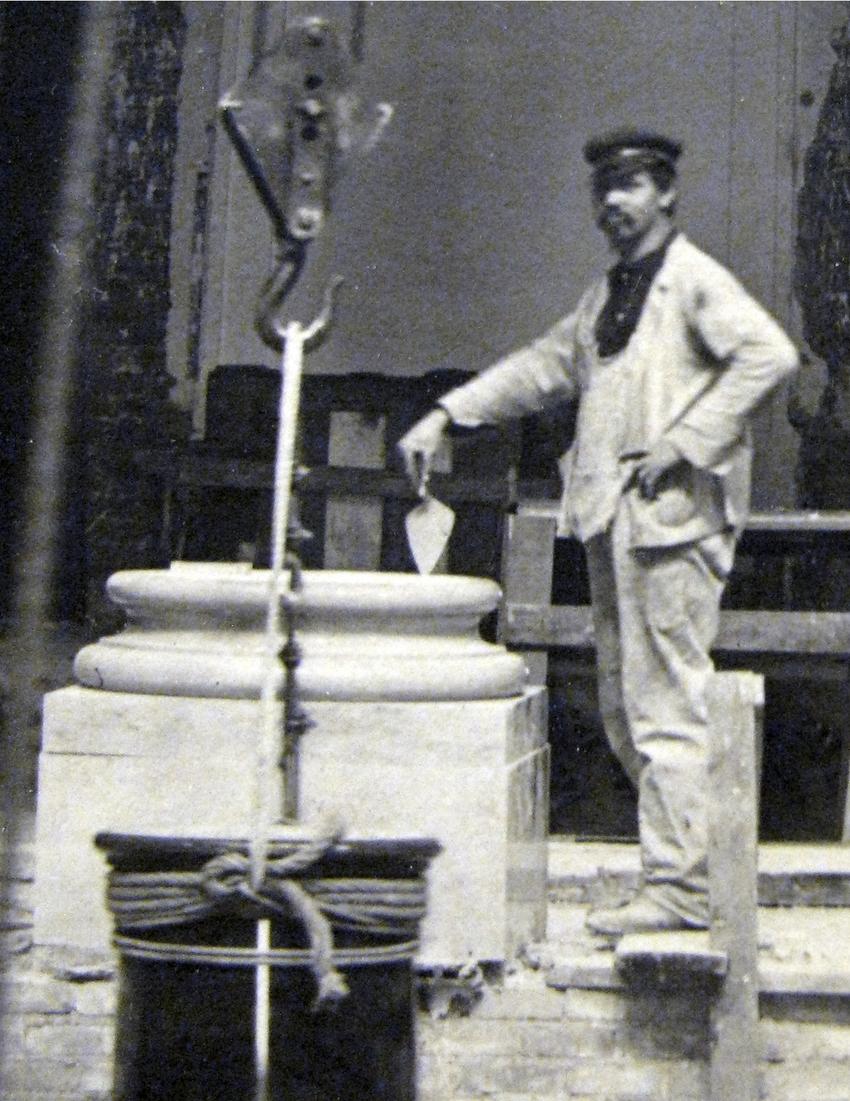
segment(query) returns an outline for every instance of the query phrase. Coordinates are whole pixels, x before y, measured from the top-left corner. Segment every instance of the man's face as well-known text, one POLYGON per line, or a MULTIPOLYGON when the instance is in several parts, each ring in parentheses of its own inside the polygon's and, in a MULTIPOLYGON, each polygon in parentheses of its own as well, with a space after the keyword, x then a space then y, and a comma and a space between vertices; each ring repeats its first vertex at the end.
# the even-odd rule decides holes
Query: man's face
POLYGON ((675 197, 673 188, 662 191, 647 170, 632 171, 607 171, 593 181, 594 205, 597 225, 602 229, 613 248, 622 255, 632 253, 649 233, 662 225, 666 227, 675 197))

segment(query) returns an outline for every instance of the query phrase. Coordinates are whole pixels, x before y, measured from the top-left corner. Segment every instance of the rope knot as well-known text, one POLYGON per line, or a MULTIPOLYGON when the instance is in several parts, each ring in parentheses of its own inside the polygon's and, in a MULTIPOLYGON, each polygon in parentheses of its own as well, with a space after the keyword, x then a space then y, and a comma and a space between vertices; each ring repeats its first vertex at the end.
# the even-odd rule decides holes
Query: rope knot
POLYGON ((243 895, 249 892, 250 860, 241 853, 229 852, 212 858, 202 868, 199 874, 199 884, 202 891, 206 896, 214 900, 221 900, 239 894, 243 895))
POLYGON ((315 865, 342 834, 341 826, 334 824, 325 836, 287 855, 265 862, 263 879, 256 889, 252 886, 252 862, 249 856, 236 852, 221 853, 207 861, 198 874, 198 887, 212 902, 218 902, 238 895, 280 914, 290 914, 299 920, 307 933, 310 942, 311 966, 318 988, 316 1008, 328 1003, 336 1003, 349 993, 345 978, 337 971, 333 961, 333 939, 331 925, 309 893, 293 876, 315 865))

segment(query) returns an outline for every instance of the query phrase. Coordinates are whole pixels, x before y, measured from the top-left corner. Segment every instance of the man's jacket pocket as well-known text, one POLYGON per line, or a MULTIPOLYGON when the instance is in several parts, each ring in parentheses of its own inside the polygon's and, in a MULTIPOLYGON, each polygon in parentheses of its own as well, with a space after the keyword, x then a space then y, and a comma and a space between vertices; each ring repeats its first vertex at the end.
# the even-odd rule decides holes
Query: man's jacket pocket
POLYGON ((721 477, 710 472, 683 463, 676 471, 673 477, 666 480, 654 499, 649 500, 642 497, 636 485, 632 484, 625 492, 630 526, 630 543, 632 547, 663 547, 692 542, 723 530, 729 526, 726 515, 724 489, 721 477))

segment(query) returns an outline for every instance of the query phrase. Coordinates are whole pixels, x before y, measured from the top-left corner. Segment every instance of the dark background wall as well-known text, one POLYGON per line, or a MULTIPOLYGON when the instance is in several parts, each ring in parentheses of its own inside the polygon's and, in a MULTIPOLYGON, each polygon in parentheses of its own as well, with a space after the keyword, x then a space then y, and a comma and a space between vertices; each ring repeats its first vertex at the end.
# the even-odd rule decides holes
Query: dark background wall
MULTIPOLYGON (((799 331, 791 287, 796 190, 831 66, 830 29, 845 18, 840 4, 397 3, 365 4, 365 40, 359 75, 364 99, 390 101, 395 115, 378 149, 351 168, 335 193, 333 216, 290 303, 293 317, 311 318, 326 277, 337 271, 347 279, 337 326, 328 343, 309 360, 310 373, 413 376, 437 369, 476 370, 551 323, 608 261, 590 217, 581 147, 588 133, 628 120, 667 129, 684 139, 682 220, 690 235, 733 267, 795 334, 799 331)), ((325 10, 344 36, 351 32, 356 4, 119 4, 126 51, 116 64, 111 108, 117 127, 106 153, 98 210, 102 231, 99 279, 110 297, 90 335, 83 382, 89 396, 80 412, 66 519, 68 537, 57 614, 77 615, 112 569, 154 561, 157 501, 129 459, 129 449, 179 442, 191 418, 202 433, 206 375, 221 363, 273 362, 249 323, 253 296, 272 264, 267 219, 216 121, 216 100, 293 11, 325 10), (117 530, 136 512, 136 531, 117 530)), ((34 349, 77 23, 84 4, 16 3, 0 6, 0 76, 6 124, 2 135, 4 279, 0 403, 1 590, 6 588, 26 450, 34 349)), ((754 502, 761 508, 792 505, 796 442, 780 395, 762 417, 754 502)))
POLYGON ((109 617, 102 590, 106 579, 117 568, 152 564, 156 555, 161 496, 138 460, 144 449, 167 447, 181 435, 181 414, 169 400, 170 381, 165 366, 165 338, 170 296, 170 242, 177 97, 185 22, 181 4, 124 3, 110 9, 87 4, 13 3, 0 7, 0 57, 4 119, 2 139, 3 241, 2 339, 5 351, 0 369, 0 499, 0 614, 9 612, 14 560, 30 554, 20 539, 28 468, 45 460, 33 452, 33 402, 38 372, 45 369, 40 342, 47 310, 74 310, 80 341, 65 366, 72 379, 63 503, 58 520, 64 532, 56 577, 43 582, 52 588, 54 617, 105 625, 109 617), (87 60, 75 56, 83 22, 109 11, 115 26, 114 53, 107 59, 108 83, 100 108, 103 139, 84 232, 91 243, 85 264, 79 269, 74 304, 47 301, 51 265, 64 262, 56 243, 69 228, 58 223, 58 190, 75 172, 75 152, 67 141, 75 88, 79 94, 87 60))
MULTIPOLYGON (((290 305, 294 316, 311 317, 324 281, 335 271, 347 278, 337 328, 326 346, 309 359, 315 373, 375 372, 404 377, 439 368, 476 370, 539 332, 569 308, 586 282, 609 262, 591 218, 581 146, 590 133, 630 121, 678 134, 687 148, 682 164, 682 223, 695 240, 729 265, 796 335, 791 273, 801 157, 810 139, 831 65, 830 30, 845 18, 839 4, 771 3, 387 3, 365 4, 365 50, 360 75, 364 98, 391 102, 396 112, 379 147, 351 170, 335 194, 333 218, 290 305)), ((197 426, 202 425, 203 375, 218 363, 260 362, 269 357, 245 321, 246 305, 271 264, 266 218, 220 134, 215 148, 208 280, 203 305, 201 382, 193 400, 197 426)), ((760 508, 792 504, 796 442, 780 396, 761 419, 755 499, 760 508)), ((250 5, 225 5, 221 88, 229 86, 245 61, 250 5)), ((345 35, 352 4, 330 4, 323 7, 345 35)), ((322 4, 291 4, 289 10, 322 10, 322 4)), ((183 369, 178 354, 170 364, 177 378, 183 369)))
MULTIPOLYGON (((45 302, 47 263, 64 154, 74 52, 79 28, 80 5, 72 3, 3 3, 0 7, 0 183, 0 255, 4 259, 0 268, 0 615, 7 607, 12 558, 22 519, 23 470, 31 449, 32 398, 38 340, 45 302)), ((75 591, 75 571, 67 554, 58 593, 67 595, 75 591)), ((79 517, 76 505, 68 509, 66 548, 75 541, 79 517)), ((58 614, 65 615, 72 609, 60 598, 58 614)))
MULTIPOLYGON (((568 309, 585 283, 608 263, 591 222, 581 147, 589 133, 630 120, 668 130, 684 139, 682 221, 693 238, 731 266, 797 337, 800 331, 791 280, 801 168, 834 61, 829 31, 847 17, 842 5, 795 3, 387 3, 365 4, 364 98, 390 101, 396 114, 381 146, 350 171, 336 193, 333 216, 289 305, 292 317, 312 318, 325 280, 338 271, 347 282, 333 337, 308 361, 311 376, 369 375, 371 406, 408 379, 439 369, 476 370, 541 330, 568 309)), ((126 3, 114 6, 119 32, 105 117, 109 129, 92 209, 97 229, 90 286, 80 287, 85 334, 79 357, 61 575, 56 585, 55 613, 101 631, 113 626, 101 590, 115 569, 163 565, 159 535, 161 497, 140 454, 185 447, 191 426, 203 434, 207 375, 221 364, 274 363, 252 331, 252 301, 273 260, 267 220, 216 120, 216 101, 293 11, 323 10, 348 34, 356 7, 351 4, 126 3)), ((0 301, 0 615, 5 609, 29 440, 35 359, 76 36, 85 4, 0 4, 0 59, 3 279, 0 301)), ((817 701, 784 720, 792 765, 777 771, 773 787, 793 809, 815 805, 806 786, 789 798, 788 776, 816 780, 837 768, 837 712, 824 725, 817 701)), ((754 503, 769 508, 793 505, 796 441, 780 394, 761 417, 754 503)), ((572 767, 593 702, 569 697, 579 710, 561 776, 581 779, 572 767)), ((581 787, 596 808, 616 802, 605 784, 618 785, 606 762, 604 778, 581 787)), ((589 731, 589 758, 601 763, 598 732, 589 731)))

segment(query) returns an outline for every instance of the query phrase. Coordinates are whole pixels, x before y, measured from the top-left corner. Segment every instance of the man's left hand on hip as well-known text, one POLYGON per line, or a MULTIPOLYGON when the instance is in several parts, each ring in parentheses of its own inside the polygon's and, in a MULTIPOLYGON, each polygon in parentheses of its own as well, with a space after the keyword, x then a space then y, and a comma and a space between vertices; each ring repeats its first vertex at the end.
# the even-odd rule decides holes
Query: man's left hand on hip
POLYGON ((643 498, 649 500, 655 499, 666 477, 677 467, 686 461, 677 448, 668 441, 661 439, 656 443, 645 457, 641 459, 635 468, 633 480, 643 498))

